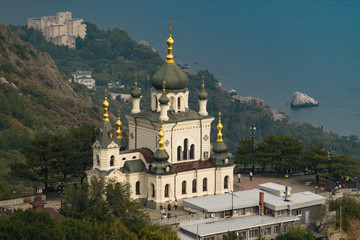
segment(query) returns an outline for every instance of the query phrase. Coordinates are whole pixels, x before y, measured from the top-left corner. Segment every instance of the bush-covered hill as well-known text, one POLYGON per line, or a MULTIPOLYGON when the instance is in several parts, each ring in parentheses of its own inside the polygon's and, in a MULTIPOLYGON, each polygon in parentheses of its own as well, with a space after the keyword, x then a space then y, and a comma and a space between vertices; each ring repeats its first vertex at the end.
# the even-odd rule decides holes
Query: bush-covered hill
POLYGON ((2 184, 8 183, 17 185, 17 181, 13 179, 8 175, 10 163, 22 160, 22 156, 19 152, 30 140, 36 133, 46 132, 61 133, 72 126, 84 123, 95 124, 100 120, 99 111, 98 107, 93 103, 87 91, 83 91, 80 87, 78 92, 74 90, 59 71, 54 61, 48 53, 40 52, 34 48, 31 44, 23 42, 9 27, 0 25, 0 189, 2 184))

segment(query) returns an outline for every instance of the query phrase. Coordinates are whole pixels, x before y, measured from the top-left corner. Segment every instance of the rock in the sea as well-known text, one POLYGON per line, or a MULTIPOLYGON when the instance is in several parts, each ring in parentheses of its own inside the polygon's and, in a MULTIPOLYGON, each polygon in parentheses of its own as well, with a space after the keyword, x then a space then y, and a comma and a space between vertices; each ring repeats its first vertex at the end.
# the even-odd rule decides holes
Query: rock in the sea
POLYGON ((295 92, 293 95, 291 103, 291 107, 309 107, 318 106, 319 104, 316 100, 310 97, 306 94, 298 92, 295 92))

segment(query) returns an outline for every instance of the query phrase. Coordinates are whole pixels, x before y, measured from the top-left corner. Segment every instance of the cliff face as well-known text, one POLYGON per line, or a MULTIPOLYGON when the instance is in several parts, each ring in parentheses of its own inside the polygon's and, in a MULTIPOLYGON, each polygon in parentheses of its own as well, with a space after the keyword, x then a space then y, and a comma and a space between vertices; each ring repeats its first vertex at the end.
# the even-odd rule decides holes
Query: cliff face
POLYGON ((17 135, 29 138, 35 133, 39 131, 61 132, 69 127, 83 123, 95 124, 100 118, 97 107, 94 105, 86 90, 80 86, 76 86, 76 92, 67 80, 60 74, 57 67, 49 54, 37 51, 31 44, 23 42, 10 28, 0 24, 0 136, 0 148, 13 148, 7 139, 17 135))
POLYGON ((26 83, 45 88, 50 89, 58 95, 62 97, 67 97, 88 103, 90 99, 87 95, 81 95, 75 92, 66 80, 59 72, 55 63, 48 53, 38 52, 31 44, 21 41, 17 34, 14 33, 10 28, 0 24, 0 69, 4 72, 2 75, 6 74, 7 76, 11 78, 9 75, 15 76, 26 83))

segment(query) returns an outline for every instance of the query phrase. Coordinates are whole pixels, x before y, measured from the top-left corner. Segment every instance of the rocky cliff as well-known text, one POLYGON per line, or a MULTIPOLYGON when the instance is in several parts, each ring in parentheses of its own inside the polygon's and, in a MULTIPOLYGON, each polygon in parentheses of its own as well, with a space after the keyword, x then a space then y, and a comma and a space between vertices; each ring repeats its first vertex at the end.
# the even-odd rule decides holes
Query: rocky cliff
POLYGON ((298 92, 295 92, 292 97, 291 106, 292 107, 309 107, 318 106, 319 104, 316 100, 310 97, 306 94, 298 92))
POLYGON ((50 55, 46 53, 37 51, 31 44, 23 42, 10 28, 0 24, 0 136, 0 148, 13 148, 7 139, 16 135, 25 138, 30 138, 35 132, 42 131, 60 132, 72 126, 84 123, 94 124, 100 117, 98 112, 98 108, 94 105, 86 90, 81 86, 75 86, 66 81, 65 77, 60 74, 56 65, 50 55))

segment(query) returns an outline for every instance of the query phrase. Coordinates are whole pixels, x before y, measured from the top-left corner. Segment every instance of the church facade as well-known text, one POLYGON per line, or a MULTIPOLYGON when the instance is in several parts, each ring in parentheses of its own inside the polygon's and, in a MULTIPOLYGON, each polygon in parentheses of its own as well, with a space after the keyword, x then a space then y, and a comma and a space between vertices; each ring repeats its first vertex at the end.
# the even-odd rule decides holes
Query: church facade
POLYGON ((131 93, 133 106, 131 112, 126 117, 128 121, 129 137, 128 150, 124 149, 125 143, 121 135, 121 128, 120 113, 116 124, 117 130, 113 129, 109 121, 108 112, 109 104, 105 95, 104 108, 104 118, 96 141, 93 146, 93 168, 87 172, 88 180, 94 177, 102 177, 116 181, 129 183, 131 187, 131 197, 140 200, 148 207, 156 208, 170 200, 176 200, 181 204, 183 199, 209 195, 222 194, 233 190, 233 165, 231 153, 227 153, 227 147, 222 138, 222 127, 220 113, 219 117, 217 141, 211 145, 210 141, 211 123, 215 119, 207 114, 206 107, 208 96, 204 86, 204 77, 202 83, 202 90, 198 93, 199 105, 199 111, 195 111, 189 108, 188 103, 189 91, 186 87, 189 81, 188 77, 176 64, 172 53, 174 41, 172 37, 170 27, 170 36, 167 41, 168 51, 165 62, 151 79, 151 105, 148 109, 140 110, 141 91, 137 86, 137 81, 135 75, 135 86, 131 93))

